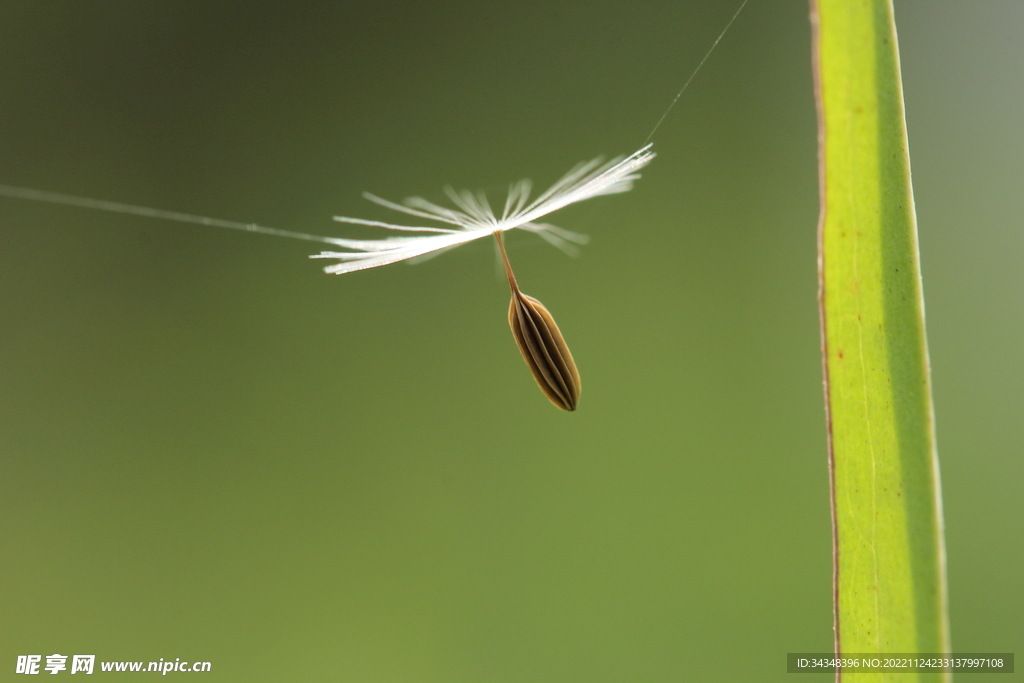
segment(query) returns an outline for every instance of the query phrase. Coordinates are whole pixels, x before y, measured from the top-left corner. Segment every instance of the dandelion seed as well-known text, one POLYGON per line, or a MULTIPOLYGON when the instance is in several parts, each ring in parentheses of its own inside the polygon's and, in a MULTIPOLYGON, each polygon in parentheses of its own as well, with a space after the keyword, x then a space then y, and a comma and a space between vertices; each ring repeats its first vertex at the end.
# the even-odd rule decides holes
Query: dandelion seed
POLYGON ((580 376, 569 349, 552 316, 538 300, 520 292, 505 250, 502 232, 519 227, 535 233, 553 245, 571 253, 577 244, 586 243, 585 236, 536 220, 562 207, 597 196, 628 191, 639 176, 638 171, 655 156, 649 144, 633 154, 604 164, 598 159, 579 164, 539 197, 529 203, 530 181, 522 180, 511 186, 500 218, 494 215, 484 193, 456 192, 449 187, 445 191, 457 209, 440 206, 418 197, 410 198, 399 204, 365 193, 367 199, 387 208, 455 227, 409 226, 338 216, 335 221, 426 234, 374 240, 333 240, 350 251, 326 251, 310 258, 338 259, 339 263, 325 267, 327 273, 340 274, 380 266, 408 259, 423 259, 470 241, 493 234, 499 247, 512 295, 509 311, 509 324, 522 356, 541 390, 554 405, 569 412, 576 409, 580 393, 580 376))

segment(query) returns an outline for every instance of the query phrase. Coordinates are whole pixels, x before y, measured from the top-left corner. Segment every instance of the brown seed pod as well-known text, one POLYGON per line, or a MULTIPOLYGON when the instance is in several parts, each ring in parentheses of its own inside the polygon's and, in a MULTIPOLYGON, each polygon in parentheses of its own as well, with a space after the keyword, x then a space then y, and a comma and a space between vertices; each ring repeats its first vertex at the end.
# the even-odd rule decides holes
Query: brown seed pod
POLYGON ((580 393, 580 376, 568 347, 549 311, 536 299, 520 292, 506 255, 500 233, 495 233, 504 261, 512 295, 509 311, 509 322, 513 335, 526 363, 543 393, 558 407, 568 412, 576 409, 580 393))
POLYGON ((575 411, 580 393, 580 377, 572 356, 556 324, 548 310, 536 299, 514 289, 509 311, 509 323, 516 342, 529 368, 543 393, 558 407, 567 411, 575 411))

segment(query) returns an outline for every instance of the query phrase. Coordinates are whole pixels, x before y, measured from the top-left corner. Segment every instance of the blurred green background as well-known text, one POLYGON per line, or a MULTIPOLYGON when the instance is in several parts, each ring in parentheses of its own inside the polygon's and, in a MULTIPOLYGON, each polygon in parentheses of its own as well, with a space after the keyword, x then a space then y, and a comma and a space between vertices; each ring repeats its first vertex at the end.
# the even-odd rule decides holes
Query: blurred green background
MULTIPOLYGON (((307 257, 316 244, 0 199, 0 545, 0 679, 12 678, 17 654, 92 653, 100 660, 207 660, 210 681, 782 681, 787 651, 829 651, 832 641, 830 530, 816 297, 816 134, 806 2, 754 2, 747 8, 654 137, 658 157, 632 192, 568 208, 552 222, 593 236, 580 259, 570 259, 527 233, 510 235, 510 255, 522 287, 554 312, 584 378, 580 410, 559 412, 537 391, 507 328, 508 285, 496 275, 492 245, 481 241, 428 262, 329 278, 307 257)), ((414 193, 439 201, 443 184, 488 189, 494 202, 520 176, 546 186, 580 160, 635 151, 737 7, 716 2, 477 3, 5 2, 0 6, 0 182, 318 233, 372 234, 330 222, 332 214, 393 219, 359 197, 364 189, 394 200, 414 193)), ((947 529, 953 644, 956 651, 1021 651, 1024 638, 1022 455, 1024 304, 1024 89, 1021 3, 897 2, 931 347, 947 529)))

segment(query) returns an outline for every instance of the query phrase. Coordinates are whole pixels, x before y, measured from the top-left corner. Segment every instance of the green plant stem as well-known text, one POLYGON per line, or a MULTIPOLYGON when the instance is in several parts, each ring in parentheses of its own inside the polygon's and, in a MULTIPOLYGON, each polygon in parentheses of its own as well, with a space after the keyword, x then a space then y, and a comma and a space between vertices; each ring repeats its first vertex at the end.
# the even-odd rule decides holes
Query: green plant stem
MULTIPOLYGON (((818 101, 821 209, 819 232, 820 306, 832 497, 836 653, 940 653, 949 651, 942 515, 916 227, 895 26, 891 0, 811 0, 816 91, 818 101)), ((858 680, 913 680, 913 674, 858 674, 858 680)), ((917 674, 918 680, 951 680, 947 673, 917 674)))

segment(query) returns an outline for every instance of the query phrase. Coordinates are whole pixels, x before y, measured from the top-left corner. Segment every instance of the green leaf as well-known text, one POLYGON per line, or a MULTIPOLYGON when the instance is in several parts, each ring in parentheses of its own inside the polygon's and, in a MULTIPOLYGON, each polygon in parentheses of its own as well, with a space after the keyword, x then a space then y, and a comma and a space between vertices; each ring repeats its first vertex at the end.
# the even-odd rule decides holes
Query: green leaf
MULTIPOLYGON (((835 560, 836 648, 838 653, 949 653, 941 504, 916 227, 893 6, 889 0, 811 0, 818 105, 822 215, 819 230, 820 301, 830 449, 835 560)), ((914 680, 914 674, 859 675, 858 680, 914 680)), ((918 674, 919 680, 949 680, 948 674, 918 674)))

